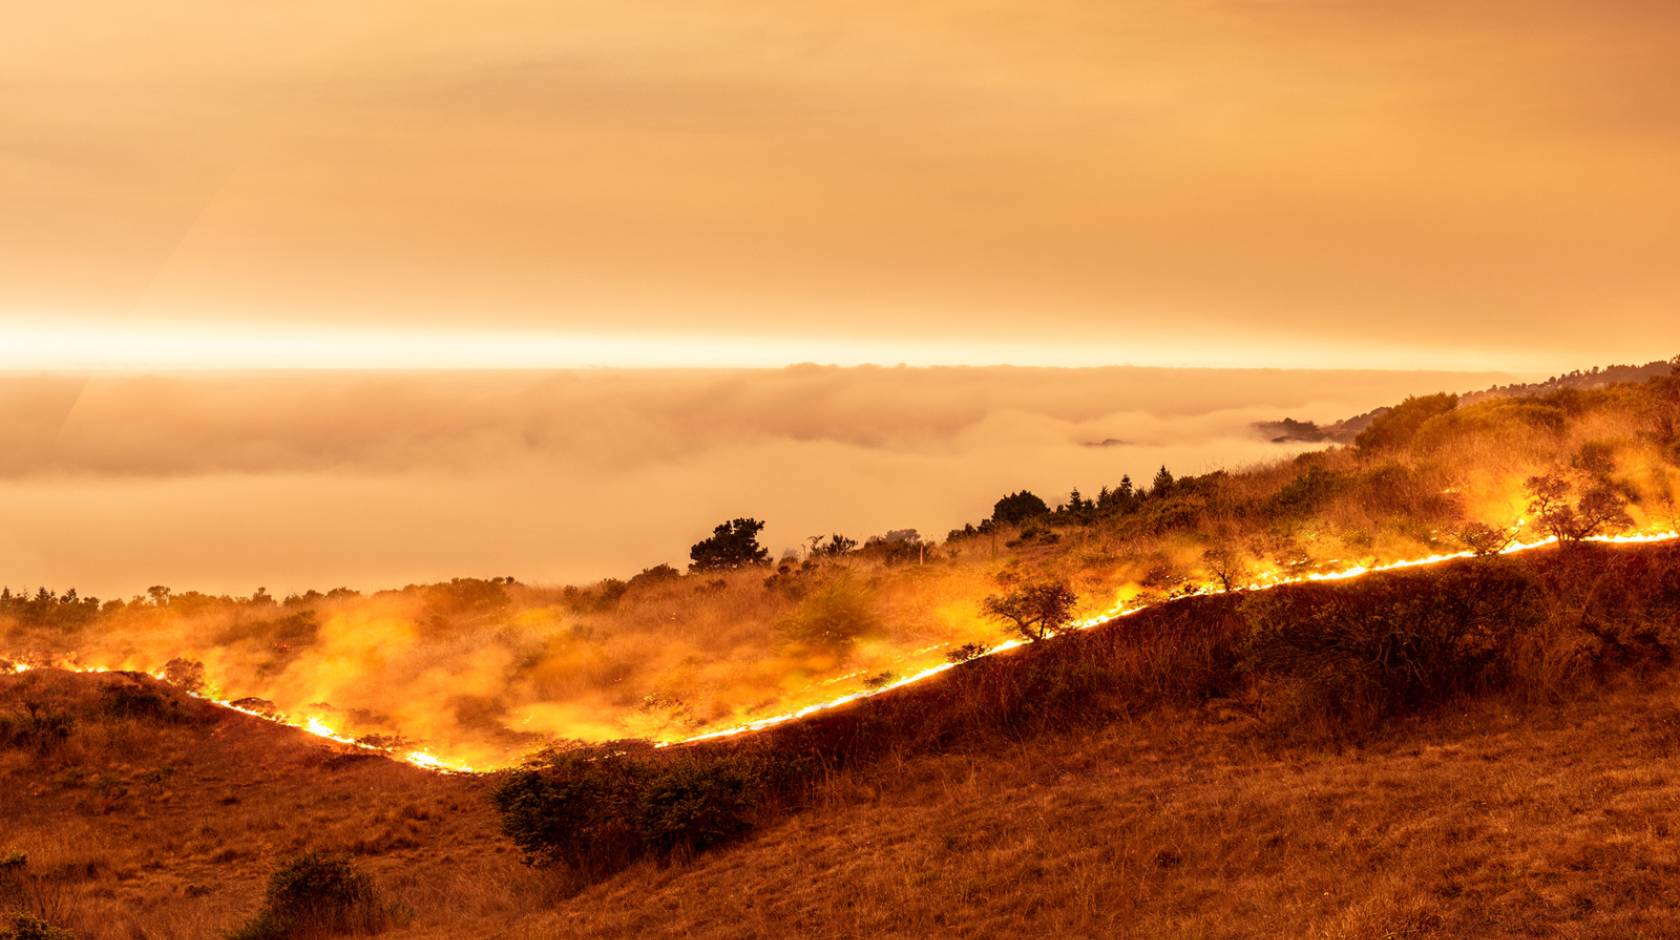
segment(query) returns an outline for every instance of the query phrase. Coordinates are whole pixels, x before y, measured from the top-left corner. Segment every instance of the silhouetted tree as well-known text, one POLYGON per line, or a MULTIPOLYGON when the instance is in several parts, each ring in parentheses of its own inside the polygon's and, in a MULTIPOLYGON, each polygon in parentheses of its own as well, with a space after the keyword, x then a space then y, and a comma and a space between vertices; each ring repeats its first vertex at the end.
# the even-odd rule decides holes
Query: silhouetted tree
POLYGON ((921 562, 925 557, 928 547, 916 529, 899 529, 869 538, 861 549, 865 552, 879 555, 884 564, 891 565, 913 562, 921 562))
POLYGON ((750 518, 737 518, 716 526, 711 536, 693 545, 690 551, 690 570, 698 572, 726 570, 769 563, 769 551, 759 544, 757 536, 766 523, 750 518))
POLYGON ((1175 483, 1174 477, 1163 464, 1154 477, 1150 489, 1150 496, 1165 496, 1171 492, 1175 483))
POLYGON ((1207 549, 1203 554, 1203 560, 1208 570, 1218 581, 1223 591, 1229 592, 1241 586, 1248 574, 1248 565, 1242 554, 1226 546, 1221 545, 1207 549))
POLYGON ((1580 542, 1608 528, 1619 528, 1632 524, 1625 508, 1625 499, 1610 486, 1602 483, 1592 486, 1573 506, 1567 501, 1571 488, 1568 482, 1556 474, 1545 474, 1528 478, 1526 487, 1530 495, 1529 512, 1546 532, 1556 537, 1560 543, 1567 545, 1580 542))
POLYGON ((1039 641, 1056 633, 1072 619, 1072 612, 1078 597, 1067 585, 1057 582, 1022 585, 1004 595, 988 596, 982 603, 982 609, 987 616, 1009 623, 1021 636, 1032 641, 1039 641))
POLYGON ((1479 557, 1485 557, 1497 555, 1510 545, 1514 539, 1517 530, 1499 528, 1480 522, 1472 522, 1459 529, 1458 537, 1472 553, 1479 557))
POLYGON ((1013 526, 1049 513, 1049 507, 1042 499, 1029 491, 1023 490, 1005 496, 995 503, 991 519, 1013 526))
POLYGON ((858 547, 858 541, 838 533, 834 533, 829 538, 829 542, 823 543, 821 535, 813 537, 811 543, 811 555, 821 557, 840 557, 850 553, 858 547))

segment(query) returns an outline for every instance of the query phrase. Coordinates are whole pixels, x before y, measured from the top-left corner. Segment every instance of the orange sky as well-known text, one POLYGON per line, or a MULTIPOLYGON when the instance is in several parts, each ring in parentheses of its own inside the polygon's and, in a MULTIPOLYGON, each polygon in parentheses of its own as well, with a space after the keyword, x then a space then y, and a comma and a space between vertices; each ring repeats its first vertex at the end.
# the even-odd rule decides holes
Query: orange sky
POLYGON ((237 3, 214 0, 66 0, 8 6, 0 16, 0 329, 1 368, 83 365, 495 365, 497 355, 549 364, 770 365, 788 361, 1287 364, 1554 370, 1680 351, 1680 82, 1680 6, 1672 2, 1155 0, 854 2, 547 0, 237 3))

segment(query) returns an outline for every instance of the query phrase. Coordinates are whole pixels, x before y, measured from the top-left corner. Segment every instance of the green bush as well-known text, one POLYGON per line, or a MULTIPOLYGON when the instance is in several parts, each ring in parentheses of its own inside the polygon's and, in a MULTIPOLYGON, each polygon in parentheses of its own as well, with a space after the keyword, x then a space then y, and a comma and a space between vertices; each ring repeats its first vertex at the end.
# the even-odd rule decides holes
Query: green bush
POLYGON ((525 854, 527 861, 537 865, 564 865, 589 881, 620 869, 644 853, 645 846, 635 822, 640 814, 640 795, 649 774, 646 767, 622 755, 591 756, 557 753, 542 755, 531 768, 509 775, 493 793, 493 800, 501 816, 503 830, 525 854))
POLYGON ((782 625, 785 633, 795 641, 834 650, 845 650, 860 637, 875 631, 880 626, 871 605, 868 588, 844 572, 827 580, 810 591, 782 625))
POLYGON ((739 837, 749 831, 749 772, 742 762, 709 763, 686 759, 665 768, 650 779, 641 795, 640 835, 647 849, 662 859, 684 858, 739 837))
POLYGON ((789 771, 776 776, 768 763, 741 755, 685 754, 653 755, 554 753, 545 755, 527 769, 508 776, 492 795, 505 831, 534 866, 562 866, 587 881, 599 880, 648 855, 663 861, 685 858, 742 836, 752 828, 751 815, 778 787, 804 778, 797 761, 788 762, 789 771))
POLYGON ((295 857, 278 868, 270 877, 262 910, 253 919, 231 935, 230 940, 288 940, 349 934, 380 933, 388 923, 389 910, 380 900, 371 879, 344 858, 312 852, 295 857))

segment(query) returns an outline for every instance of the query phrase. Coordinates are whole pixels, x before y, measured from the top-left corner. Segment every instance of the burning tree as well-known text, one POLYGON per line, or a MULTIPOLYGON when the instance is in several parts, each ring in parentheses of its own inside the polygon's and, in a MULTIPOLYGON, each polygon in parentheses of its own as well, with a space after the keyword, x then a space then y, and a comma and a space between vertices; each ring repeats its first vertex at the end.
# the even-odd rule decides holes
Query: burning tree
POLYGON ((1608 528, 1629 526, 1632 521, 1625 509, 1626 501, 1612 486, 1603 482, 1595 483, 1572 506, 1569 501, 1571 484, 1555 473, 1529 477, 1526 487, 1530 495, 1529 512, 1538 522, 1542 529, 1566 545, 1580 542, 1608 528))
POLYGON ((1499 528, 1480 522, 1471 522, 1458 531, 1458 537, 1472 553, 1479 557, 1487 557, 1501 554, 1514 540, 1517 530, 1499 528))
POLYGON ((1077 602, 1077 595, 1062 582, 1022 585, 1007 594, 988 596, 982 603, 983 612, 991 618, 1008 623, 1025 638, 1032 641, 1042 640, 1054 634, 1071 621, 1073 609, 1077 602))
POLYGON ((1215 546, 1203 552, 1203 560, 1208 570, 1220 583, 1222 590, 1229 592, 1239 587, 1248 576, 1248 565, 1243 555, 1227 546, 1215 546))

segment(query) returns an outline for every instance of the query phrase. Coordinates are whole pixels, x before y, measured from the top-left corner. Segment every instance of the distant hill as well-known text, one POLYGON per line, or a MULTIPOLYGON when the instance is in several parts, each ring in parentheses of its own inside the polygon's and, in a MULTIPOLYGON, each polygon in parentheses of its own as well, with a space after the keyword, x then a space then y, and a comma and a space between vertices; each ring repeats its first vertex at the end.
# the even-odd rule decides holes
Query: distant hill
MULTIPOLYGON (((1519 398, 1539 396, 1564 389, 1589 390, 1617 384, 1639 382, 1667 374, 1676 367, 1675 360, 1654 360, 1643 365, 1613 365, 1569 372, 1540 382, 1501 385, 1459 394, 1459 404, 1469 404, 1492 398, 1519 398)), ((1378 416, 1391 410, 1386 406, 1326 425, 1289 418, 1273 421, 1256 422, 1254 426, 1258 432, 1274 442, 1317 442, 1350 443, 1378 416)))

